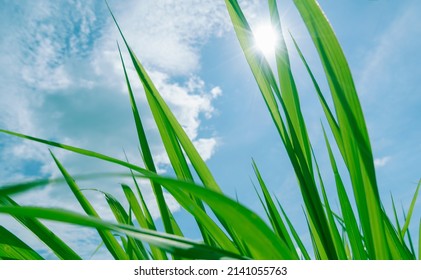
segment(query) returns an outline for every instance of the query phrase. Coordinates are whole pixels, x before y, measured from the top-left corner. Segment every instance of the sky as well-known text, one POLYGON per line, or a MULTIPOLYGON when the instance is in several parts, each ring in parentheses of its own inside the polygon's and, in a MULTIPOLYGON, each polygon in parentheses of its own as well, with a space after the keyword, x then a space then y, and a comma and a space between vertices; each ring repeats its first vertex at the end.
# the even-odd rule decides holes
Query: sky
MULTIPOLYGON (((250 160, 255 159, 272 193, 276 194, 299 229, 303 239, 309 242, 301 211, 302 203, 295 176, 239 46, 223 1, 174 0, 108 1, 129 43, 147 69, 150 76, 207 163, 221 187, 231 197, 238 197, 242 203, 263 215, 252 186, 253 174, 250 160)), ((141 164, 137 149, 135 129, 116 42, 122 43, 103 0, 35 1, 0 0, 0 128, 7 129, 96 151, 123 159, 126 152, 130 161, 141 164)), ((421 112, 420 55, 421 43, 421 2, 414 0, 401 1, 383 0, 331 1, 319 0, 320 4, 333 26, 350 64, 365 115, 372 143, 381 194, 386 210, 391 211, 390 193, 399 205, 408 205, 421 174, 421 112)), ((57 177, 61 174, 53 163, 47 147, 0 134, 0 185, 46 177, 57 177)), ((335 205, 336 199, 320 125, 322 111, 305 70, 287 38, 287 44, 291 51, 291 59, 310 136, 324 176, 330 184, 330 191, 335 205)), ((296 38, 321 84, 327 90, 319 60, 295 8, 291 1, 283 0, 279 4, 284 30, 288 29, 296 38)), ((82 211, 65 185, 50 185, 15 198, 20 204, 62 207, 77 211, 82 211)), ((100 241, 93 230, 47 222, 85 258, 108 258, 107 252, 102 249, 92 256, 100 241)), ((136 79, 133 68, 129 65, 129 72, 155 158, 161 173, 168 171, 168 161, 146 104, 141 85, 136 79)), ((55 154, 72 174, 118 171, 111 165, 53 148, 55 154)), ((268 16, 266 1, 242 0, 241 4, 253 27, 258 27, 268 16)), ((10 218, 1 216, 0 221, 25 241, 34 245, 46 258, 55 258, 44 246, 10 218)), ((119 185, 122 179, 82 182, 82 188, 98 188, 123 199, 123 194, 119 185)), ((191 238, 197 238, 196 229, 174 200, 168 197, 169 205, 187 233, 191 231, 191 238)), ((85 192, 104 218, 112 219, 102 194, 92 191, 85 192)), ((151 190, 145 185, 143 189, 157 219, 158 215, 151 190)), ((421 205, 418 200, 412 231, 418 227, 421 205)), ((128 65, 128 55, 123 52, 128 65)))

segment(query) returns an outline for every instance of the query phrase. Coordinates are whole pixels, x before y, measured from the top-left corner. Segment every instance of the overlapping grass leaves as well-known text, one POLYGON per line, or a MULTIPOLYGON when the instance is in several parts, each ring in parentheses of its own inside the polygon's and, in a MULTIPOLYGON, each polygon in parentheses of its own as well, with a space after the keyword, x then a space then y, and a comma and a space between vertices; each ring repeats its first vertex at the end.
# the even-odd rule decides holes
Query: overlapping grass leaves
MULTIPOLYGON (((80 259, 79 255, 38 220, 46 219, 96 228, 103 244, 115 259, 172 259, 187 258, 202 259, 243 258, 264 259, 309 259, 312 255, 304 244, 278 199, 271 195, 260 171, 253 161, 253 166, 262 195, 258 194, 269 221, 269 225, 253 211, 224 195, 206 164, 158 91, 146 70, 133 51, 110 10, 140 81, 176 178, 172 179, 158 175, 142 120, 121 51, 118 46, 136 129, 140 152, 145 168, 122 160, 92 151, 1 129, 0 132, 73 152, 124 167, 130 172, 137 195, 127 183, 121 187, 127 201, 119 201, 111 194, 103 193, 117 222, 111 222, 102 220, 75 180, 52 152, 52 157, 76 199, 83 209, 86 215, 58 209, 20 206, 11 199, 10 195, 50 183, 55 180, 42 180, 0 188, 0 212, 12 215, 45 243, 61 259, 80 259), (164 191, 171 194, 195 220, 203 241, 192 241, 186 238, 165 200, 164 191), (153 219, 138 183, 139 178, 148 180, 155 196, 165 233, 158 232, 156 223, 153 219)), ((323 129, 341 213, 334 212, 310 140, 300 103, 299 93, 290 62, 291 53, 286 45, 276 0, 268 0, 270 20, 280 39, 275 52, 276 69, 272 69, 265 56, 255 49, 253 32, 237 0, 225 0, 237 37, 293 167, 304 202, 304 210, 313 247, 313 256, 318 259, 415 259, 416 255, 408 229, 419 190, 419 184, 409 208, 405 214, 402 228, 395 208, 395 226, 383 210, 378 189, 371 146, 363 113, 348 64, 331 26, 316 0, 293 0, 315 46, 324 69, 334 107, 328 105, 327 99, 294 38, 294 45, 313 83, 341 158, 347 168, 345 172, 341 172, 327 132, 323 129), (345 177, 350 179, 353 196, 348 193, 345 177)), ((0 259, 38 259, 42 257, 6 228, 0 227, 3 242, 0 246, 0 259)))

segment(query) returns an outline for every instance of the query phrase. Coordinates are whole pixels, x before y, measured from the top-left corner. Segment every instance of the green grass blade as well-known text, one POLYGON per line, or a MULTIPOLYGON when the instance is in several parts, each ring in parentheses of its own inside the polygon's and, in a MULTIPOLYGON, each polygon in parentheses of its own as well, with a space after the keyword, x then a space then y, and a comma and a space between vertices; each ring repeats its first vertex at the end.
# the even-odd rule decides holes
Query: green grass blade
POLYGON ((421 180, 420 180, 417 187, 411 202, 404 225, 401 232, 403 237, 406 233, 408 229, 413 212, 416 202, 421 185, 421 180))
POLYGON ((352 250, 353 258, 357 260, 362 260, 367 259, 367 255, 364 248, 364 244, 365 240, 361 236, 358 225, 357 221, 344 185, 337 166, 335 158, 332 151, 331 146, 327 137, 325 130, 323 129, 325 141, 327 147, 332 169, 335 177, 336 186, 341 208, 342 213, 346 230, 352 250))
MULTIPOLYGON (((56 142, 34 137, 6 130, 0 129, 0 133, 3 133, 14 136, 24 139, 36 142, 59 148, 79 154, 95 158, 112 163, 131 169, 141 174, 146 175, 154 175, 154 173, 147 170, 136 165, 131 164, 126 162, 106 155, 92 151, 68 145, 63 144, 56 142)), ((6 189, 3 193, 2 193, 0 189, 0 194, 6 193, 4 194, 10 194, 10 191, 6 189)))
POLYGON ((328 122, 331 130, 334 136, 340 150, 343 156, 345 157, 345 153, 342 140, 340 129, 332 111, 329 106, 322 92, 318 83, 301 50, 294 37, 291 35, 292 40, 299 55, 311 79, 314 86, 325 115, 328 122))
MULTIPOLYGON (((152 227, 148 227, 149 229, 156 228, 151 214, 143 196, 138 183, 134 174, 132 170, 130 170, 132 177, 134 183, 138 194, 140 199, 140 202, 142 206, 142 210, 148 223, 152 227)), ((169 211, 169 217, 172 224, 172 229, 174 230, 174 234, 180 236, 184 236, 180 228, 171 211, 169 211)), ((134 194, 133 195, 134 199, 137 200, 134 194)), ((130 191, 132 190, 129 187, 130 191)))
MULTIPOLYGON (((124 184, 122 184, 123 191, 137 221, 142 228, 148 229, 156 231, 156 228, 151 215, 150 214, 145 202, 144 203, 143 196, 141 196, 143 211, 130 187, 124 184)), ((166 253, 160 249, 154 246, 151 246, 151 252, 154 259, 158 259, 160 260, 167 259, 166 253)))
POLYGON ((389 250, 390 258, 390 259, 401 260, 411 260, 415 259, 415 257, 411 252, 404 242, 404 241, 400 240, 399 235, 391 222, 385 214, 384 213, 385 217, 384 218, 385 224, 384 229, 385 227, 388 245, 387 249, 389 250))
MULTIPOLYGON (((310 151, 310 145, 305 131, 305 127, 301 127, 299 123, 304 121, 299 119, 303 117, 299 112, 298 95, 293 90, 292 81, 288 81, 289 85, 286 90, 291 91, 288 93, 281 93, 289 95, 290 100, 288 104, 284 101, 273 75, 272 71, 267 61, 263 55, 253 50, 254 42, 254 38, 250 27, 237 1, 235 0, 226 0, 225 2, 241 47, 261 92, 277 129, 280 135, 292 164, 297 177, 308 214, 316 230, 320 233, 319 237, 322 244, 330 259, 337 259, 336 251, 334 249, 333 241, 330 234, 328 224, 314 178, 311 160, 308 160, 307 151, 310 151), (288 131, 279 110, 275 95, 282 107, 288 127, 288 131)), ((284 71, 288 71, 288 65, 284 65, 284 71)))
POLYGON ((2 226, 0 224, 0 237, 1 235, 0 244, 0 259, 13 260, 44 260, 40 255, 12 233, 2 226))
POLYGON ((275 0, 268 0, 271 21, 272 25, 279 37, 279 41, 276 45, 275 55, 278 72, 280 89, 281 89, 282 101, 285 103, 286 113, 291 119, 292 126, 298 136, 298 142, 304 152, 305 161, 308 165, 308 170, 313 171, 312 164, 311 150, 307 130, 302 113, 297 89, 293 75, 291 70, 290 61, 287 48, 285 42, 278 10, 277 4, 275 0))
POLYGON ((374 163, 371 147, 364 118, 350 70, 342 50, 330 24, 316 1, 312 0, 307 1, 293 0, 312 38, 318 52, 326 74, 333 98, 346 156, 344 158, 350 172, 361 221, 366 238, 368 250, 372 258, 383 259, 389 259, 382 212, 375 174, 374 163))
MULTIPOLYGON (((0 186, 0 196, 8 196, 16 194, 30 190, 36 188, 42 187, 51 184, 58 183, 62 183, 66 180, 62 177, 59 178, 38 179, 25 182, 16 183, 0 186)), ((97 173, 78 175, 74 176, 74 179, 79 180, 88 180, 98 178, 126 177, 131 176, 127 173, 119 173, 110 172, 106 173, 97 173)))
POLYGON ((153 179, 156 180, 168 190, 172 194, 176 197, 178 191, 182 191, 190 194, 200 199, 205 203, 218 215, 224 215, 225 220, 244 242, 248 247, 254 259, 296 259, 295 256, 284 242, 276 236, 272 230, 254 213, 245 207, 231 199, 214 191, 209 190, 188 182, 183 182, 171 179, 161 177, 157 177, 153 179), (261 248, 266 248, 262 252, 261 248))
POLYGON ((20 206, 22 207, 6 207, 0 206, 0 213, 3 213, 15 216, 22 216, 56 221, 96 228, 100 230, 114 231, 143 241, 161 248, 173 254, 179 255, 187 258, 198 259, 243 259, 242 257, 225 251, 214 248, 177 236, 144 229, 135 228, 124 224, 116 224, 104 221, 98 218, 91 216, 85 216, 80 214, 65 210, 49 208, 20 206))
MULTIPOLYGON (((31 218, 15 217, 18 221, 33 233, 46 245, 47 245, 58 258, 66 260, 79 260, 82 258, 76 253, 63 241, 49 229, 36 219, 31 218)), ((0 205, 5 206, 20 206, 14 201, 8 197, 0 196, 0 205)))
MULTIPOLYGON (((95 210, 91 204, 82 193, 74 180, 54 155, 52 152, 50 152, 56 164, 60 170, 72 192, 75 196, 79 203, 87 214, 94 217, 99 217, 98 213, 95 210)), ((109 251, 115 259, 128 259, 128 256, 115 238, 109 231, 98 230, 98 232, 104 242, 105 245, 109 251)))
POLYGON ((402 242, 404 238, 400 229, 401 229, 400 223, 399 221, 397 212, 394 200, 392 194, 391 196, 392 205, 395 221, 397 230, 398 229, 399 229, 398 233, 401 240, 402 242))
MULTIPOLYGON (((290 236, 282 219, 269 193, 265 183, 256 164, 253 159, 253 168, 259 182, 266 204, 268 213, 273 227, 275 231, 283 241, 287 244, 291 251, 296 253, 295 247, 290 236)), ((298 258, 298 255, 295 256, 298 258)))
POLYGON ((170 192, 183 208, 185 208, 208 233, 212 239, 216 242, 215 247, 223 248, 228 251, 238 254, 239 253, 237 249, 232 242, 226 235, 218 225, 192 200, 189 195, 182 191, 180 191, 175 188, 170 191, 170 192))
POLYGON ((329 227, 332 237, 337 254, 340 260, 346 260, 347 256, 345 250, 344 244, 338 230, 335 220, 334 215, 332 210, 328 199, 323 181, 321 176, 319 167, 316 159, 314 153, 313 149, 312 151, 313 155, 317 172, 319 179, 320 185, 322 192, 325 207, 329 224, 329 227))
MULTIPOLYGON (((131 219, 120 202, 116 199, 109 193, 101 192, 106 196, 106 200, 116 219, 119 224, 125 224, 133 226, 131 219)), ((130 259, 135 259, 133 258, 144 260, 149 258, 148 254, 144 246, 141 242, 136 242, 136 240, 129 236, 127 236, 127 246, 126 252, 130 257, 130 259)))
POLYGON ((418 245, 418 259, 421 260, 421 220, 420 218, 419 229, 418 245))
MULTIPOLYGON (((139 143, 141 148, 142 156, 146 169, 156 174, 156 168, 152 156, 144 128, 141 120, 140 115, 134 96, 129 79, 127 73, 125 65, 121 52, 119 45, 118 49, 122 65, 129 94, 132 111, 135 122, 139 143)), ((166 232, 170 233, 174 233, 174 232, 170 218, 169 210, 164 197, 161 186, 157 185, 155 182, 151 181, 152 188, 155 196, 160 213, 166 232)))
POLYGON ((162 110, 160 116, 156 115, 156 118, 166 116, 155 122, 159 125, 164 125, 165 117, 177 138, 177 140, 183 148, 191 163, 204 185, 213 190, 221 193, 221 191, 212 174, 189 138, 157 90, 149 76, 140 62, 130 47, 125 38, 111 10, 108 6, 110 12, 124 42, 128 50, 134 66, 139 77, 144 87, 147 98, 152 111, 155 111, 154 107, 158 110, 162 110))
MULTIPOLYGON (((409 247, 413 256, 414 256, 414 259, 416 259, 416 255, 414 245, 412 239, 411 233, 408 229, 407 234, 407 238, 409 243, 409 247)), ((407 216, 404 210, 402 208, 404 220, 406 220, 407 216)), ((397 229, 400 229, 400 227, 397 227, 397 229)), ((406 242, 402 241, 400 242, 404 243, 406 242)))
POLYGON ((284 217, 289 227, 291 233, 294 238, 295 242, 296 242, 299 249, 305 260, 310 260, 311 258, 309 254, 297 232, 291 221, 287 215, 285 211, 281 205, 278 199, 276 199, 278 205, 281 210, 284 217))

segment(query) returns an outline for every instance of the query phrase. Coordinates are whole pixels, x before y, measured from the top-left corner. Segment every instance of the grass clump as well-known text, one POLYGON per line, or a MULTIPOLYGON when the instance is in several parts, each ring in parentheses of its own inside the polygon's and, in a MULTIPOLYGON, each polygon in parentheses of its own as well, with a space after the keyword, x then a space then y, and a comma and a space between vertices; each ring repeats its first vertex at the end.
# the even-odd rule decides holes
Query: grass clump
MULTIPOLYGON (((327 120, 328 128, 322 127, 340 206, 340 213, 333 212, 309 137, 289 57, 291 52, 286 47, 276 0, 268 0, 271 24, 280 41, 275 50, 276 66, 272 68, 263 53, 255 50, 253 32, 237 0, 224 0, 237 37, 295 173, 304 203, 304 210, 312 243, 312 248, 306 247, 277 199, 270 194, 257 165, 252 162, 260 189, 258 195, 267 215, 268 224, 258 215, 240 203, 226 196, 204 161, 154 85, 148 74, 125 38, 116 20, 112 15, 145 93, 146 97, 176 178, 158 175, 125 65, 119 48, 144 167, 99 153, 5 130, 0 132, 73 152, 124 167, 133 181, 132 186, 125 184, 121 186, 127 201, 121 203, 108 193, 104 195, 117 222, 108 222, 101 219, 76 182, 51 151, 52 157, 69 187, 87 215, 60 209, 20 206, 10 198, 14 194, 47 184, 52 180, 43 180, 0 187, 0 213, 11 215, 37 236, 61 259, 81 259, 76 252, 38 220, 45 219, 95 228, 107 249, 115 259, 253 259, 342 259, 346 260, 403 259, 410 260, 420 258, 420 249, 416 253, 408 229, 420 187, 419 183, 402 227, 397 217, 393 223, 383 208, 378 188, 371 145, 363 113, 347 61, 331 26, 317 2, 313 0, 293 0, 311 37, 323 67, 333 105, 329 105, 298 44, 293 40, 296 49, 308 73, 327 120), (202 242, 188 240, 170 210, 164 197, 164 188, 194 217, 202 237, 202 242), (139 179, 149 180, 157 203, 164 231, 159 232, 138 184, 139 179), (338 169, 338 159, 346 165, 345 173, 338 169), (332 152, 332 144, 339 149, 339 157, 332 152), (345 182, 350 181, 351 196, 345 182), (333 135, 334 143, 329 140, 328 134, 333 135), (129 204, 126 210, 123 204, 129 204)), ((41 259, 40 255, 4 227, 0 227, 1 236, 0 259, 41 259)))

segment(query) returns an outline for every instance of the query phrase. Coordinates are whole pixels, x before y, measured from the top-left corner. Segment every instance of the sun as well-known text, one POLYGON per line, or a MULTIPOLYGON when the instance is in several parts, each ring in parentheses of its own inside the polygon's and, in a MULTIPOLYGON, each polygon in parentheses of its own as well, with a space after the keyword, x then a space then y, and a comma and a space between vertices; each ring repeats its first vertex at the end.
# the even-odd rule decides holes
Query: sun
POLYGON ((271 24, 266 23, 258 26, 257 27, 253 32, 255 43, 256 48, 266 56, 271 56, 275 53, 275 49, 278 43, 278 36, 275 30, 271 24))

